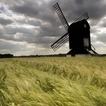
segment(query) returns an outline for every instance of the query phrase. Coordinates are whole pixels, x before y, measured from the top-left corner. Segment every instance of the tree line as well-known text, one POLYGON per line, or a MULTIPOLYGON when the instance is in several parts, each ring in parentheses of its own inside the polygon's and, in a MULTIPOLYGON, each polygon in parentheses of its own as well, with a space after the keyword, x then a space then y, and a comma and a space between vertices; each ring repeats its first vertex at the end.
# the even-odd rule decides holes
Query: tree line
POLYGON ((0 58, 10 58, 14 57, 13 54, 0 54, 0 58))

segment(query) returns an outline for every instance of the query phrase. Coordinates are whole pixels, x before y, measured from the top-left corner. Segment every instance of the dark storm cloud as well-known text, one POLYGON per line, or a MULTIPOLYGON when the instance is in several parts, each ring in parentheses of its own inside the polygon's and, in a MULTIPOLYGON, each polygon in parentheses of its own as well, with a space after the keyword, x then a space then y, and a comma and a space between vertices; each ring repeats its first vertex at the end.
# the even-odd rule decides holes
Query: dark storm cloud
POLYGON ((30 19, 26 22, 29 24, 35 26, 40 26, 41 25, 41 21, 40 20, 30 19))
MULTIPOLYGON (((11 11, 11 14, 14 14, 23 16, 25 18, 16 18, 14 23, 13 22, 12 20, 3 20, 3 18, 0 19, 0 23, 2 24, 3 29, 1 29, 0 36, 1 39, 20 42, 27 42, 28 44, 33 43, 34 43, 37 45, 39 45, 45 48, 49 48, 52 43, 60 37, 66 33, 66 32, 59 19, 53 8, 53 5, 58 2, 68 22, 71 23, 84 13, 87 12, 88 12, 90 19, 89 17, 91 28, 91 33, 97 36, 98 36, 96 40, 98 40, 104 42, 103 39, 105 36, 102 32, 100 38, 99 35, 96 35, 101 31, 97 28, 96 30, 95 28, 104 16, 106 16, 106 5, 105 0, 8 0, 3 0, 4 4, 9 11, 11 11), (18 24, 16 27, 13 27, 13 24, 18 24), (31 26, 31 28, 26 27, 28 26, 31 26), (9 26, 4 26, 4 25, 8 25, 9 26)), ((101 25, 104 29, 106 26, 106 20, 102 20, 102 23, 101 25)))
POLYGON ((76 0, 74 1, 78 4, 82 4, 84 0, 76 0))
POLYGON ((72 1, 68 0, 63 1, 61 0, 56 0, 48 2, 42 1, 44 0, 38 1, 39 0, 33 1, 27 0, 23 0, 23 3, 18 4, 10 5, 9 9, 10 9, 15 12, 22 14, 26 15, 24 16, 32 17, 36 19, 40 19, 44 21, 51 22, 55 22, 56 18, 55 14, 53 10, 53 7, 52 6, 57 2, 59 2, 60 6, 61 7, 63 11, 66 16, 67 19, 72 22, 73 21, 81 15, 86 12, 88 12, 90 17, 90 19, 96 19, 94 20, 102 18, 104 16, 105 16, 106 9, 106 5, 105 1, 101 0, 70 0, 72 1))
MULTIPOLYGON (((26 22, 23 20, 15 20, 18 22, 28 24, 35 26, 39 26, 40 29, 38 29, 39 31, 40 32, 36 34, 36 36, 40 36, 44 37, 46 36, 50 37, 51 35, 51 37, 60 36, 64 34, 65 33, 66 33, 64 29, 63 28, 62 32, 58 25, 61 25, 61 23, 57 16, 53 14, 55 14, 55 11, 54 13, 53 9, 52 5, 49 4, 44 2, 43 0, 41 4, 40 5, 38 0, 38 2, 34 1, 35 2, 26 1, 21 5, 10 6, 10 9, 15 12, 22 14, 26 15, 25 16, 31 17, 33 18, 26 21, 28 22, 26 22), (58 19, 53 18, 55 17, 58 19)), ((43 42, 39 40, 39 43, 41 43, 43 42)), ((14 28, 11 32, 15 31, 14 28)), ((19 31, 17 30, 16 30, 17 32, 19 31)), ((30 40, 29 42, 31 42, 30 40)))
MULTIPOLYGON (((98 0, 77 0, 73 1, 75 0, 68 1, 70 0, 62 1, 61 0, 55 1, 57 0, 51 1, 47 3, 46 2, 42 0, 41 2, 37 1, 32 1, 34 2, 30 1, 26 0, 27 1, 23 1, 23 4, 10 6, 10 9, 15 12, 22 14, 26 15, 24 16, 32 17, 36 19, 42 20, 43 22, 47 22, 52 23, 56 26, 61 25, 60 23, 59 25, 59 20, 57 16, 55 15, 55 11, 53 11, 53 7, 52 6, 57 2, 59 2, 60 6, 61 7, 64 14, 65 14, 66 18, 69 21, 67 22, 72 22, 84 13, 87 12, 88 12, 90 19, 91 21, 92 19, 92 25, 96 25, 103 16, 105 16, 106 10, 106 3, 101 0, 102 1, 98 0)), ((32 25, 34 24, 32 23, 31 23, 32 25)))
POLYGON ((26 0, 26 2, 25 0, 23 4, 10 6, 10 8, 8 8, 15 12, 22 14, 24 14, 26 16, 35 18, 40 19, 45 21, 52 20, 54 21, 53 14, 52 16, 51 9, 50 10, 49 6, 46 2, 45 4, 45 1, 42 0, 41 2, 39 1, 32 1, 28 0, 30 1, 26 0))
POLYGON ((95 20, 95 21, 97 20, 96 24, 97 23, 99 22, 97 21, 106 15, 106 5, 105 1, 101 0, 72 0, 70 1, 68 0, 61 2, 61 0, 59 0, 60 7, 62 8, 64 15, 65 13, 66 19, 70 22, 72 22, 82 15, 83 13, 88 12, 90 18, 89 19, 93 21, 95 20))
POLYGON ((7 25, 13 23, 13 21, 8 19, 0 18, 0 24, 3 25, 7 25))
POLYGON ((36 5, 35 3, 35 8, 34 5, 33 3, 29 2, 26 2, 28 3, 24 3, 23 5, 15 6, 14 8, 14 6, 9 9, 15 10, 14 11, 22 14, 26 14, 28 16, 34 16, 39 14, 37 13, 39 13, 37 9, 38 7, 37 3, 36 5), (31 5, 32 4, 33 4, 33 6, 31 5))

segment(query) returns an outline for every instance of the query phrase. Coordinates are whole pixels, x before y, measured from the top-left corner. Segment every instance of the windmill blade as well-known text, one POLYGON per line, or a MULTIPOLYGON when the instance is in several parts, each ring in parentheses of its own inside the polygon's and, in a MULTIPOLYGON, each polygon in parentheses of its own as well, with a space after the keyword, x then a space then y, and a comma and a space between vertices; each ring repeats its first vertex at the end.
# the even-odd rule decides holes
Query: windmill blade
POLYGON ((69 25, 61 9, 58 3, 57 3, 53 6, 55 10, 58 15, 58 16, 60 19, 63 25, 68 32, 69 25))
POLYGON ((64 35, 51 45, 52 49, 55 51, 57 50, 69 40, 69 33, 67 33, 64 35))
POLYGON ((80 21, 84 19, 87 20, 89 17, 87 12, 85 13, 77 19, 74 21, 74 23, 80 21))

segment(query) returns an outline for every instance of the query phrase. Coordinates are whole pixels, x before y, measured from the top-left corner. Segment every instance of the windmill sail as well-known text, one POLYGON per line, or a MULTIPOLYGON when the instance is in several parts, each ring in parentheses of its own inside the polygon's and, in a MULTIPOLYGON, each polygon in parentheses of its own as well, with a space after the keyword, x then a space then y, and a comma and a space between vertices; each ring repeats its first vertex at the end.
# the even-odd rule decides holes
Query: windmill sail
POLYGON ((74 21, 74 23, 80 21, 84 19, 87 20, 89 17, 87 12, 85 13, 77 19, 74 21))
POLYGON ((61 9, 58 3, 57 3, 53 6, 55 10, 58 15, 58 16, 60 19, 63 25, 68 32, 69 25, 62 11, 61 10, 61 9))
POLYGON ((51 45, 52 48, 55 52, 57 50, 69 40, 69 34, 67 33, 64 35, 51 45))

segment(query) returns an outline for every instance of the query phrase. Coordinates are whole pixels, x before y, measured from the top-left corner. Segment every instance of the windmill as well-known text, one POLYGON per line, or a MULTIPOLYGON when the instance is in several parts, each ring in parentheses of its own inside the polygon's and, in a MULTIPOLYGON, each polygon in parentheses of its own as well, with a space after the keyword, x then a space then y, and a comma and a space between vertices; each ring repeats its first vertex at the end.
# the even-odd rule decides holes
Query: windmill
POLYGON ((53 7, 57 14, 60 19, 60 20, 62 23, 67 32, 61 37, 51 45, 52 49, 55 51, 57 50, 62 46, 68 41, 69 41, 69 47, 70 51, 66 54, 73 56, 77 55, 78 54, 92 54, 97 55, 97 52, 96 54, 95 49, 91 44, 90 37, 90 26, 88 22, 87 21, 87 20, 89 17, 87 12, 74 21, 71 25, 69 25, 60 7, 58 3, 56 3, 53 7), (91 45, 93 48, 92 50, 91 45))

